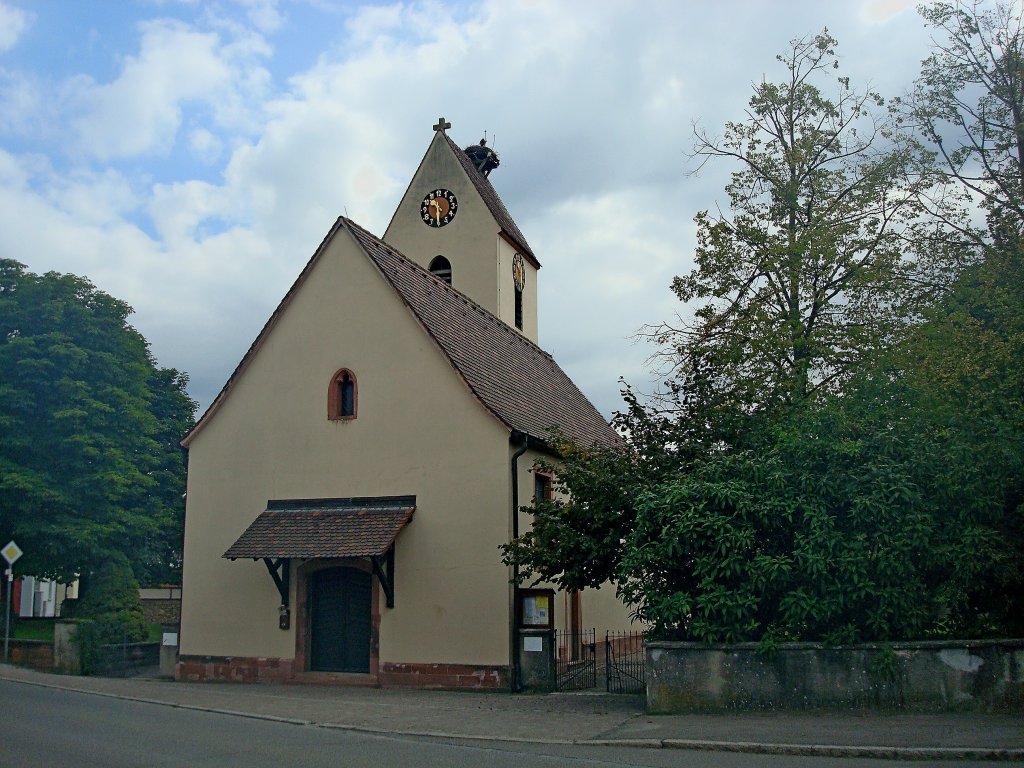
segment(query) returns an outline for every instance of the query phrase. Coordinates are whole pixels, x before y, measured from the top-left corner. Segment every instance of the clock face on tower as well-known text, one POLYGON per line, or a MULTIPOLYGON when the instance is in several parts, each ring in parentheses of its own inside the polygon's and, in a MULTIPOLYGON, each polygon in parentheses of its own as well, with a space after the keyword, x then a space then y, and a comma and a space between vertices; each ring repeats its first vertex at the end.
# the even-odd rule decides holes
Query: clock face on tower
POLYGON ((437 189, 428 193, 421 202, 420 212, 424 223, 432 227, 443 227, 452 221, 457 213, 458 203, 454 194, 446 189, 437 189))

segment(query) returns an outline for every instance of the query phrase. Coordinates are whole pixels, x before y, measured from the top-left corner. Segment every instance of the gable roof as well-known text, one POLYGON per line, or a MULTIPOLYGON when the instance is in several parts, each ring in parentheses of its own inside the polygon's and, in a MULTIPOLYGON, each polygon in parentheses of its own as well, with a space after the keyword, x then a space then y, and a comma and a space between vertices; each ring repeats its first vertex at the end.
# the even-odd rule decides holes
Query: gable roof
POLYGON ((619 440, 618 435, 548 353, 476 303, 348 219, 342 219, 343 225, 353 236, 437 344, 480 402, 506 426, 547 442, 553 438, 554 428, 581 445, 615 445, 619 440))
POLYGON ((350 220, 340 217, 282 300, 210 406, 182 442, 186 447, 219 408, 331 241, 344 229, 372 262, 435 343, 480 403, 508 429, 521 432, 547 443, 552 440, 555 428, 580 445, 616 445, 621 439, 547 352, 450 286, 350 220))
POLYGON ((507 237, 520 252, 531 260, 536 268, 540 268, 540 264, 532 250, 510 214, 487 177, 480 172, 466 153, 445 132, 441 131, 443 137, 457 158, 486 205, 489 211, 507 237))

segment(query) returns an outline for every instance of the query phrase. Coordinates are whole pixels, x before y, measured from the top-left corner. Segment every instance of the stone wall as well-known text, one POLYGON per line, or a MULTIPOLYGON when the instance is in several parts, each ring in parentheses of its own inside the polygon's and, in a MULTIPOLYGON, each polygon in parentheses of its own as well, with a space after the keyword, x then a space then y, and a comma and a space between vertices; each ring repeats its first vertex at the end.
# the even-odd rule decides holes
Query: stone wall
POLYGON ((174 624, 180 624, 181 606, 181 598, 148 598, 142 600, 143 615, 147 623, 174 624))
POLYGON ((756 644, 712 646, 698 643, 651 642, 646 645, 648 710, 653 713, 778 709, 853 708, 904 709, 922 711, 991 710, 1024 712, 1024 640, 999 640, 870 644, 834 648, 808 643, 788 643, 771 654, 758 653, 756 644))
POLYGON ((8 663, 41 671, 49 672, 53 670, 54 662, 53 643, 42 640, 9 639, 8 663))

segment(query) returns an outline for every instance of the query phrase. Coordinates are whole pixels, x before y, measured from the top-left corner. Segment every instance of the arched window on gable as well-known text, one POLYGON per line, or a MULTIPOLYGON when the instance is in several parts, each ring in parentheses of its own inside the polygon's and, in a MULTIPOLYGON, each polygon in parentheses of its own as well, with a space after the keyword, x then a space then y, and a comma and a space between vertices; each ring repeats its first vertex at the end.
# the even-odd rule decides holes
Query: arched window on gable
POLYGON ((342 368, 332 376, 328 393, 328 420, 347 420, 356 418, 357 412, 357 388, 355 376, 349 369, 342 368))
POLYGON ((430 262, 429 271, 449 285, 452 285, 452 269, 451 264, 447 258, 442 255, 438 255, 430 262))

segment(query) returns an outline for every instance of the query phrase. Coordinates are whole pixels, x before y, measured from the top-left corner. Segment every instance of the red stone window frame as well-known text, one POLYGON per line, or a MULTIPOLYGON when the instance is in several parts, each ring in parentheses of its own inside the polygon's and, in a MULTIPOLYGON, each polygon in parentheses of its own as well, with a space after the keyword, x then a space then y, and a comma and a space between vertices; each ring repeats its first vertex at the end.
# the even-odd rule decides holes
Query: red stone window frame
POLYGON ((300 565, 296 571, 296 584, 295 601, 297 605, 296 615, 294 672, 297 679, 317 683, 339 683, 353 685, 378 685, 380 665, 379 656, 380 621, 380 585, 369 561, 365 559, 344 558, 338 559, 310 560, 300 565), (345 567, 367 571, 372 575, 371 604, 370 673, 321 672, 309 670, 311 655, 311 611, 309 592, 312 575, 316 570, 345 567))
POLYGON ((329 386, 327 399, 328 419, 334 421, 344 421, 353 420, 357 417, 358 409, 358 390, 357 379, 350 369, 341 368, 332 375, 329 386), (346 385, 351 386, 351 393, 350 404, 346 402, 343 392, 346 385))

